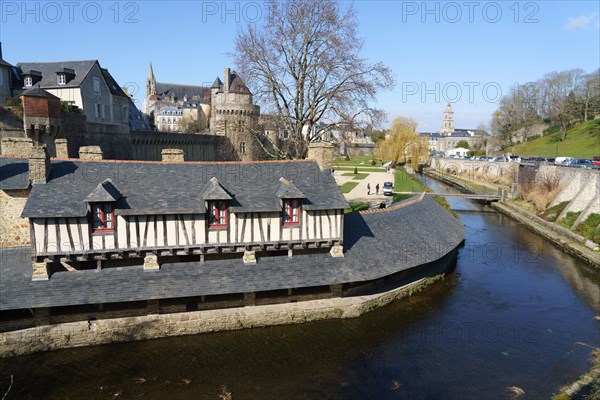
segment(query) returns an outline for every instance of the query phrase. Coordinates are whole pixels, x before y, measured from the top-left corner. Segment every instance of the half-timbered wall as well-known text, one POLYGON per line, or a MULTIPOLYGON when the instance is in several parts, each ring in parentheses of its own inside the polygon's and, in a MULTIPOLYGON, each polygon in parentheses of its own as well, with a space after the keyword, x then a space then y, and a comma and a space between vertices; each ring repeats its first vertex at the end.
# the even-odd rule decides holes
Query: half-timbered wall
POLYGON ((92 234, 87 217, 73 218, 40 218, 32 219, 31 228, 32 243, 35 243, 36 254, 77 254, 106 251, 178 248, 235 244, 255 244, 281 242, 293 242, 331 240, 341 240, 343 229, 343 210, 326 210, 312 211, 302 210, 300 225, 284 227, 280 213, 230 212, 228 228, 209 228, 203 214, 131 216, 116 216, 115 232, 92 234))

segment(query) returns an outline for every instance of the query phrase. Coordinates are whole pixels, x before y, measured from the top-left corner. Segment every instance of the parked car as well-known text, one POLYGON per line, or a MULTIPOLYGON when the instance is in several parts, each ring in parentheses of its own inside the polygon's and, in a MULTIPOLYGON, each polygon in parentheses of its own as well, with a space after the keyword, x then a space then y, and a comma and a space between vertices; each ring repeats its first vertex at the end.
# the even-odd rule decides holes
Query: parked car
POLYGON ((569 162, 573 160, 573 157, 556 157, 555 161, 555 165, 568 165, 569 162))
POLYGON ((572 159, 567 165, 571 167, 582 168, 593 168, 595 167, 594 163, 590 160, 586 159, 572 159))
POLYGON ((393 183, 391 182, 384 182, 383 189, 383 194, 387 196, 388 195, 393 195, 393 183))

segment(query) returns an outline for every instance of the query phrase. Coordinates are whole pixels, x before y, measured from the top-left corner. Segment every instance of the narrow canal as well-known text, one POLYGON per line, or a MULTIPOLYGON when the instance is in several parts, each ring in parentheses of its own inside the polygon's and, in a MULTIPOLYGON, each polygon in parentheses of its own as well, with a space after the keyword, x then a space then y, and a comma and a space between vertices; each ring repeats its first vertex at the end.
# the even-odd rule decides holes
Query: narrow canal
MULTIPOLYGON (((599 346, 600 284, 599 274, 517 223, 497 213, 479 212, 477 204, 462 199, 449 199, 467 230, 465 246, 460 249, 456 270, 445 279, 417 295, 382 308, 357 319, 325 321, 294 326, 277 327, 66 350, 0 360, 0 397, 5 391, 13 374, 14 382, 7 399, 223 399, 228 392, 235 399, 509 399, 518 387, 526 393, 520 399, 549 399, 559 386, 576 379, 589 368, 590 346, 599 346)), ((427 181, 436 191, 447 189, 434 182, 427 181)))

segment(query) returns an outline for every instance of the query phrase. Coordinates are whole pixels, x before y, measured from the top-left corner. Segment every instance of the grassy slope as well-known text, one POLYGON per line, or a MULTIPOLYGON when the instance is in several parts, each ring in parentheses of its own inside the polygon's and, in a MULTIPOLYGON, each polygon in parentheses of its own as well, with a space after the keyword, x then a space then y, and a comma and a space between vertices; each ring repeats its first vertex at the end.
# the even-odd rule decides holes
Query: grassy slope
POLYGON ((563 135, 559 132, 508 148, 506 151, 523 156, 538 156, 552 158, 558 156, 570 156, 576 158, 585 158, 590 159, 595 155, 600 155, 600 120, 597 119, 579 124, 569 130, 565 142, 559 140, 563 135))

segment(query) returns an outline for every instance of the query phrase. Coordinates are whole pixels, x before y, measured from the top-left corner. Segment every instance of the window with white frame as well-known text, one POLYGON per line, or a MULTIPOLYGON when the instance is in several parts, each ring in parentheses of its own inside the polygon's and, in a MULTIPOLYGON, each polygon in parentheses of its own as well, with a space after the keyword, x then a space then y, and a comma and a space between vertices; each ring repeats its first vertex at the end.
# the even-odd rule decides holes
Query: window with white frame
POLYGON ((65 85, 66 83, 66 74, 62 73, 59 73, 57 76, 57 81, 59 85, 65 85))
POLYGON ((33 81, 31 76, 25 76, 24 81, 25 88, 26 87, 31 87, 33 85, 33 81))

